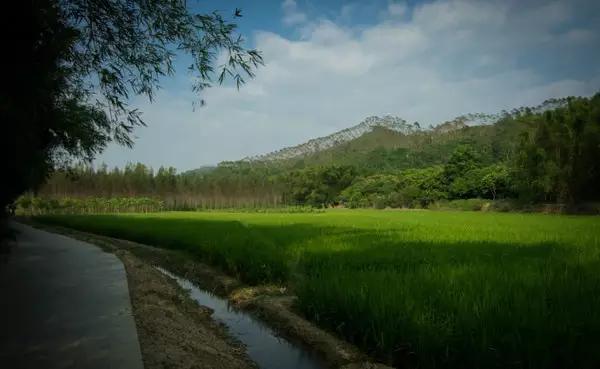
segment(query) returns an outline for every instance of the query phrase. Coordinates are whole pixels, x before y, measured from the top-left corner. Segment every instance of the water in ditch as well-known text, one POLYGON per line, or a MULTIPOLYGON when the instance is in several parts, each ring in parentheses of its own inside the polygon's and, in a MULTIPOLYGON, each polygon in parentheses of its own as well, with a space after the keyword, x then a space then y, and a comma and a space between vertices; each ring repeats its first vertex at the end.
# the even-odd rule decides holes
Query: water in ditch
POLYGON ((242 311, 232 309, 227 300, 201 289, 188 280, 177 276, 158 266, 158 270, 172 278, 183 288, 190 291, 190 296, 200 304, 210 308, 214 311, 212 317, 226 326, 230 334, 245 345, 249 356, 261 369, 323 369, 327 367, 315 355, 303 348, 279 336, 270 328, 249 314, 242 311))

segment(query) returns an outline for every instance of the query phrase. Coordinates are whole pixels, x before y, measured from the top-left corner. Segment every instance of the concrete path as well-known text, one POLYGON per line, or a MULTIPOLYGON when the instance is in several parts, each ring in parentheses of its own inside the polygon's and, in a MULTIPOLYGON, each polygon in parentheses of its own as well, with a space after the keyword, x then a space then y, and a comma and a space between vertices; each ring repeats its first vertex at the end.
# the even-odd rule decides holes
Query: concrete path
POLYGON ((109 369, 116 368, 139 369, 143 367, 136 329, 131 309, 126 275, 123 265, 114 255, 106 253, 93 245, 19 224, 13 224, 19 232, 17 243, 6 262, 0 262, 0 368, 47 368, 109 369))

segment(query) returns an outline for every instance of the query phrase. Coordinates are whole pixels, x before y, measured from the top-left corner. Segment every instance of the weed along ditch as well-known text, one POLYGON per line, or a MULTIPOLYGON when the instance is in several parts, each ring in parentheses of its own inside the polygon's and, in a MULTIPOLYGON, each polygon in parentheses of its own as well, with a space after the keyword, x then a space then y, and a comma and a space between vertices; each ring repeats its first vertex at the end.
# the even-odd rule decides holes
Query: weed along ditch
POLYGON ((230 334, 246 346, 248 356, 262 369, 323 369, 329 367, 309 350, 286 339, 277 335, 273 330, 246 312, 233 309, 227 300, 210 293, 198 287, 188 280, 180 277, 160 267, 155 267, 162 273, 172 278, 184 289, 189 291, 191 298, 200 304, 213 310, 212 318, 225 325, 230 334))

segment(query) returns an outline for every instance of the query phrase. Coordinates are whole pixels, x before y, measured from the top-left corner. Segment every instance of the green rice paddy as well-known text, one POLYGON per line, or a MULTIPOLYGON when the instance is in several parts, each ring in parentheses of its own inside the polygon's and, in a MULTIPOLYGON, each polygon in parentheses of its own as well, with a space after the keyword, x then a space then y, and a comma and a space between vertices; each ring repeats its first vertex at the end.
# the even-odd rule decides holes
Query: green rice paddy
POLYGON ((39 219, 45 222, 168 248, 185 250, 195 257, 217 266, 250 284, 279 283, 288 285, 298 296, 298 307, 308 318, 346 338, 382 360, 400 367, 445 368, 600 368, 600 217, 468 212, 347 210, 333 210, 320 213, 293 213, 172 212, 144 214, 44 216, 39 219))

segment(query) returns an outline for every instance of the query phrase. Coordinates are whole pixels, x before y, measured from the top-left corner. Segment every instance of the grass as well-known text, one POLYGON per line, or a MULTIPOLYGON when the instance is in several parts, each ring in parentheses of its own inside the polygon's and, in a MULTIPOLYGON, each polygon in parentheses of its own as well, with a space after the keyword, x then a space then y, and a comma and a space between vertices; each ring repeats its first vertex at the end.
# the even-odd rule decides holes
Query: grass
POLYGON ((311 319, 336 332, 393 365, 430 368, 598 368, 600 360, 600 217, 494 213, 410 211, 337 210, 314 214, 256 213, 164 213, 41 217, 45 222, 170 248, 187 250, 249 283, 276 282, 289 284, 299 296, 298 307, 311 319))

